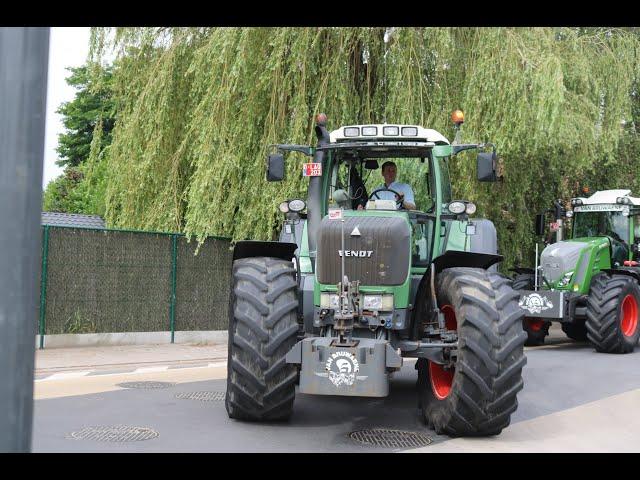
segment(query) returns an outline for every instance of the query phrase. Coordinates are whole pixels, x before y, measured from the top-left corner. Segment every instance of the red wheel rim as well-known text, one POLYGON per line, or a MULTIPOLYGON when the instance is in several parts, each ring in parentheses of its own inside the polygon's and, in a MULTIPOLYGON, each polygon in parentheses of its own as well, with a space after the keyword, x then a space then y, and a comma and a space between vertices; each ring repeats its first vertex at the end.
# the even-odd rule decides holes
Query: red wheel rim
MULTIPOLYGON (((455 370, 453 367, 446 371, 442 365, 429 361, 429 372, 433 394, 440 400, 444 400, 450 393, 455 370)), ((439 308, 445 316, 445 327, 449 330, 457 330, 457 321, 454 306, 447 304, 439 308)))
POLYGON ((638 305, 634 295, 629 294, 623 299, 621 312, 622 316, 621 323, 621 328, 623 335, 630 337, 636 332, 638 321, 638 305))
POLYGON ((432 389, 435 396, 440 400, 447 398, 450 393, 454 374, 454 369, 446 370, 442 366, 431 361, 429 361, 429 371, 432 389))
POLYGON ((448 304, 439 308, 443 313, 445 317, 445 325, 448 330, 457 330, 457 322, 456 318, 455 311, 452 305, 448 304))
POLYGON ((527 318, 526 321, 530 330, 534 332, 538 332, 542 329, 544 325, 544 321, 535 319, 527 318))

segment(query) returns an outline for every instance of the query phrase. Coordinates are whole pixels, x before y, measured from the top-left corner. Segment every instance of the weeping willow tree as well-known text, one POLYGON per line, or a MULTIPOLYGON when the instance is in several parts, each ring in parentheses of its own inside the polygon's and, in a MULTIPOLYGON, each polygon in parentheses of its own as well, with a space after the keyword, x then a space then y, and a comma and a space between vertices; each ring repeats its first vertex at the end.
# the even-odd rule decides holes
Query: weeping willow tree
MULTIPOLYGON (((569 198, 586 182, 593 188, 629 187, 640 193, 637 129, 640 101, 638 94, 640 39, 635 32, 613 29, 511 28, 120 28, 92 30, 92 59, 99 63, 106 52, 116 56, 113 79, 119 113, 108 155, 105 194, 106 216, 110 226, 180 231, 201 240, 210 235, 260 239, 272 239, 281 219, 276 207, 281 200, 306 194, 299 161, 288 161, 287 181, 276 185, 265 182, 264 159, 273 143, 315 144, 312 119, 318 112, 327 112, 330 129, 345 124, 383 122, 420 124, 454 138, 449 113, 457 107, 467 112, 463 140, 494 142, 499 153, 501 182, 487 186, 476 183, 474 156, 464 153, 450 162, 455 197, 476 201, 480 215, 491 219, 498 229, 499 247, 511 264, 530 260, 533 216, 557 198, 569 198)), ((411 183, 420 181, 409 172, 402 179, 411 183)))

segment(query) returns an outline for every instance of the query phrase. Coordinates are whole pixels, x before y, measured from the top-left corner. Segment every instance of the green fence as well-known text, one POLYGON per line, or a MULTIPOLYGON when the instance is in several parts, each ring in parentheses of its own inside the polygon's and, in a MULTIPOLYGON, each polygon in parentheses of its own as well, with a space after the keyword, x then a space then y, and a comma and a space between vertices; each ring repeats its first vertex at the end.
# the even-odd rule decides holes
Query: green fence
POLYGON ((42 247, 41 294, 39 317, 40 349, 47 334, 171 331, 172 343, 175 331, 196 330, 226 330, 230 272, 232 257, 229 239, 210 237, 201 246, 196 256, 196 241, 188 242, 182 234, 44 226, 42 247))

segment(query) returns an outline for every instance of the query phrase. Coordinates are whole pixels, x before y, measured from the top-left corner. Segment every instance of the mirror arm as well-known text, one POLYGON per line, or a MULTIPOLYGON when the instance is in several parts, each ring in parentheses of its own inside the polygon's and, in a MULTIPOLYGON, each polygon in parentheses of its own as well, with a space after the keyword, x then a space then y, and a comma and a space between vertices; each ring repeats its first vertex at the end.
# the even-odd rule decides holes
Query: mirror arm
POLYGON ((482 149, 486 147, 491 147, 494 155, 496 151, 496 148, 494 144, 490 143, 484 143, 480 144, 468 144, 452 145, 452 154, 454 155, 460 152, 465 150, 476 149, 482 149))
POLYGON ((280 144, 272 144, 268 147, 276 147, 280 151, 294 151, 302 153, 308 156, 313 156, 314 151, 313 147, 302 145, 280 144))

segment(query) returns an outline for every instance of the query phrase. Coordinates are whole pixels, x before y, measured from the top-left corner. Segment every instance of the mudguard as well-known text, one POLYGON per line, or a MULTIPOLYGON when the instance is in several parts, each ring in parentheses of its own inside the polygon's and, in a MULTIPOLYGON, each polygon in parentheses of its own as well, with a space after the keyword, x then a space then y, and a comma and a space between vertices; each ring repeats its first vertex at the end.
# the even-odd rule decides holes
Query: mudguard
POLYGON ((285 260, 292 260, 295 251, 298 247, 295 243, 266 241, 240 241, 235 244, 233 254, 233 261, 243 258, 254 257, 273 257, 285 260))
POLYGON ((436 275, 446 268, 463 267, 481 268, 486 269, 495 264, 498 263, 505 258, 501 255, 472 252, 449 250, 437 257, 433 261, 436 275))

